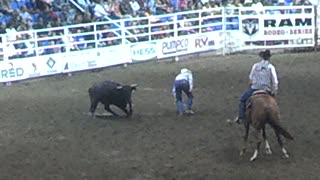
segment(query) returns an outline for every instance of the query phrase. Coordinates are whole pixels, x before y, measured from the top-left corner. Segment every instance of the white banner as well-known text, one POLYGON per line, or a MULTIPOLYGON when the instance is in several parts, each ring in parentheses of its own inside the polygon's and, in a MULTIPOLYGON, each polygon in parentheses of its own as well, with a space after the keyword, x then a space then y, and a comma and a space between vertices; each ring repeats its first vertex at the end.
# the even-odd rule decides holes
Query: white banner
POLYGON ((191 52, 192 47, 190 45, 189 40, 191 36, 189 35, 187 36, 182 36, 175 38, 168 38, 161 40, 157 41, 158 53, 158 58, 164 58, 171 57, 179 55, 187 54, 191 52))
POLYGON ((29 71, 27 66, 28 62, 29 61, 25 61, 25 59, 19 59, 21 60, 16 59, 18 60, 4 61, 0 61, 0 82, 8 82, 20 80, 25 79, 29 77, 28 74, 29 71))
POLYGON ((32 62, 37 66, 37 70, 39 71, 41 76, 44 76, 58 74, 62 73, 65 65, 65 54, 59 53, 56 54, 39 56, 35 58, 36 57, 33 57, 29 58, 30 62, 32 62))
POLYGON ((287 42, 284 41, 284 44, 299 44, 299 39, 307 39, 311 41, 305 42, 313 46, 314 38, 314 13, 306 13, 302 15, 300 14, 282 14, 268 15, 268 14, 253 16, 240 16, 240 23, 241 31, 243 34, 243 38, 242 36, 243 41, 273 41, 286 40, 287 42))
POLYGON ((133 62, 137 62, 141 61, 152 60, 157 58, 157 47, 156 42, 151 42, 147 43, 141 42, 143 43, 139 43, 132 45, 131 46, 131 58, 133 62))
POLYGON ((96 61, 99 67, 104 67, 121 64, 130 63, 132 62, 130 55, 130 46, 129 44, 126 44, 122 45, 114 46, 102 48, 98 48, 97 51, 96 61))
POLYGON ((96 68, 98 67, 97 64, 96 60, 97 54, 96 49, 87 49, 89 50, 75 51, 67 53, 66 53, 64 58, 65 60, 65 64, 63 70, 63 72, 72 72, 90 69, 96 68))
POLYGON ((194 47, 190 49, 194 50, 194 52, 198 52, 212 50, 216 50, 220 48, 223 48, 223 39, 221 39, 222 35, 222 32, 220 31, 213 31, 215 32, 211 32, 194 35, 191 37, 190 38, 190 47, 194 47))

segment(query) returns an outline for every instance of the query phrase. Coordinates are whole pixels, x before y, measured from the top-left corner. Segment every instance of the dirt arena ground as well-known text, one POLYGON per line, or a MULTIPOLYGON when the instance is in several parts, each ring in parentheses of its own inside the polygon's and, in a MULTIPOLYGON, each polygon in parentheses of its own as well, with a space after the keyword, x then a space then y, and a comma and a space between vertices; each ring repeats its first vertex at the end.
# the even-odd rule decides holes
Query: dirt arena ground
MULTIPOLYGON (((227 123, 226 119, 235 117, 237 111, 239 95, 247 88, 248 74, 252 64, 258 61, 258 56, 254 54, 231 55, 224 57, 211 57, 197 58, 176 62, 151 62, 105 69, 97 72, 83 72, 75 74, 71 77, 65 76, 51 77, 17 83, 7 87, 2 85, 0 96, 1 107, 0 126, 0 180, 214 180, 258 180, 284 180, 319 179, 320 175, 320 118, 319 114, 320 100, 320 68, 319 53, 299 53, 294 54, 274 54, 272 60, 278 71, 280 83, 279 104, 281 110, 283 124, 295 138, 295 141, 286 141, 291 158, 282 160, 280 149, 271 128, 267 128, 273 154, 270 156, 265 154, 262 147, 258 159, 254 162, 248 162, 253 150, 252 142, 245 157, 238 157, 244 129, 241 125, 227 123), (130 119, 118 118, 92 119, 85 114, 90 106, 87 90, 93 83, 109 79, 127 83, 139 83, 138 91, 133 94, 134 114, 130 119), (174 100, 171 94, 171 88, 174 76, 182 66, 193 70, 195 81, 195 93, 194 107, 196 115, 182 118, 176 117, 174 100)), ((99 106, 98 112, 103 112, 102 106, 99 106)))

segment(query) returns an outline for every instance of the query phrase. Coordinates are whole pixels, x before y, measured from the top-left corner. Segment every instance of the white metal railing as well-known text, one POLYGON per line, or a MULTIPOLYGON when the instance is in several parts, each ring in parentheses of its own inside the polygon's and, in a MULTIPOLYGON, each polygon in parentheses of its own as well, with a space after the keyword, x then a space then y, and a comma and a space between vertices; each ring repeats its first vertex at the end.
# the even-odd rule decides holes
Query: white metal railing
POLYGON ((226 49, 230 48, 234 50, 234 46, 240 46, 236 44, 242 43, 242 49, 250 49, 254 45, 262 47, 268 46, 275 47, 271 42, 280 41, 288 46, 286 47, 314 46, 314 40, 310 35, 306 36, 309 31, 314 34, 316 26, 310 27, 310 21, 314 21, 314 10, 313 6, 289 6, 284 7, 266 7, 261 11, 247 7, 239 8, 232 7, 209 9, 194 11, 182 12, 171 14, 138 18, 116 20, 52 28, 47 29, 17 32, 18 40, 14 41, 8 41, 6 34, 1 35, 2 42, 0 55, 6 61, 10 59, 19 59, 25 57, 47 55, 45 54, 64 53, 86 49, 98 48, 122 44, 127 44, 143 42, 149 42, 165 38, 182 36, 192 34, 199 34, 211 31, 221 32, 226 49), (293 23, 293 26, 301 26, 300 31, 304 31, 307 33, 297 32, 301 38, 293 35, 278 35, 276 31, 280 30, 281 32, 292 31, 286 23, 293 23), (257 30, 254 26, 257 28, 262 28, 261 23, 265 24, 268 18, 272 19, 271 26, 278 26, 268 30, 267 26, 261 36, 254 37, 252 33, 257 30), (240 35, 244 30, 246 27, 248 36, 240 35), (275 37, 270 35, 266 38, 267 32, 275 33, 275 37), (279 15, 287 18, 283 20, 278 19, 279 15), (304 41, 304 44, 300 44, 293 41, 304 41))

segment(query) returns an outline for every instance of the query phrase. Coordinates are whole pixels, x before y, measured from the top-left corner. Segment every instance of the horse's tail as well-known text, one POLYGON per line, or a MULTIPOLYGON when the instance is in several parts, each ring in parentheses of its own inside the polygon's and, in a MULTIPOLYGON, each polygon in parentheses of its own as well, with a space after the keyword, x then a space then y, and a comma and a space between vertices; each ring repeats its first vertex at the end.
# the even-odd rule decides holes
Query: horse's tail
POLYGON ((281 134, 286 138, 292 140, 294 140, 293 136, 279 124, 277 123, 271 123, 269 124, 273 127, 275 131, 281 134))

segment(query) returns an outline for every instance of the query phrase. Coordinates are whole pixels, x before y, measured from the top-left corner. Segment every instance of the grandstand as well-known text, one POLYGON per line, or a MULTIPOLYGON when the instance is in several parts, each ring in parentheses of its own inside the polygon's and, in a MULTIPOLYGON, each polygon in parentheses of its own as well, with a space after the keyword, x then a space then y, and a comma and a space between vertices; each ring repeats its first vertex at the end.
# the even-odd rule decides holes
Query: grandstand
MULTIPOLYGON (((224 48, 223 51, 235 51, 240 48, 242 41, 246 46, 253 45, 267 46, 280 45, 289 45, 293 47, 297 45, 296 41, 306 44, 312 45, 314 41, 310 37, 301 39, 290 39, 279 37, 265 37, 268 39, 252 39, 252 33, 256 32, 258 27, 246 28, 247 40, 239 40, 239 32, 244 31, 242 26, 246 23, 256 27, 259 23, 256 17, 274 17, 279 14, 283 15, 287 14, 294 18, 296 14, 309 14, 308 17, 314 14, 312 4, 308 1, 293 1, 289 0, 276 2, 267 0, 262 2, 258 0, 250 1, 196 1, 188 2, 183 0, 173 1, 158 0, 154 1, 132 0, 113 1, 91 0, 37 0, 35 4, 30 0, 4 0, 0 5, 1 12, 0 17, 1 26, 0 30, 2 59, 16 59, 60 53, 107 47, 142 42, 150 42, 174 37, 213 32, 217 32, 216 37, 217 44, 221 44, 220 48, 224 48), (246 20, 241 21, 240 16, 246 17, 246 20)), ((300 34, 313 33, 310 23, 308 27, 298 30, 290 30, 300 34)), ((285 32, 284 30, 264 30, 265 35, 273 35, 285 32)), ((304 25, 310 21, 313 17, 297 21, 304 25)))

